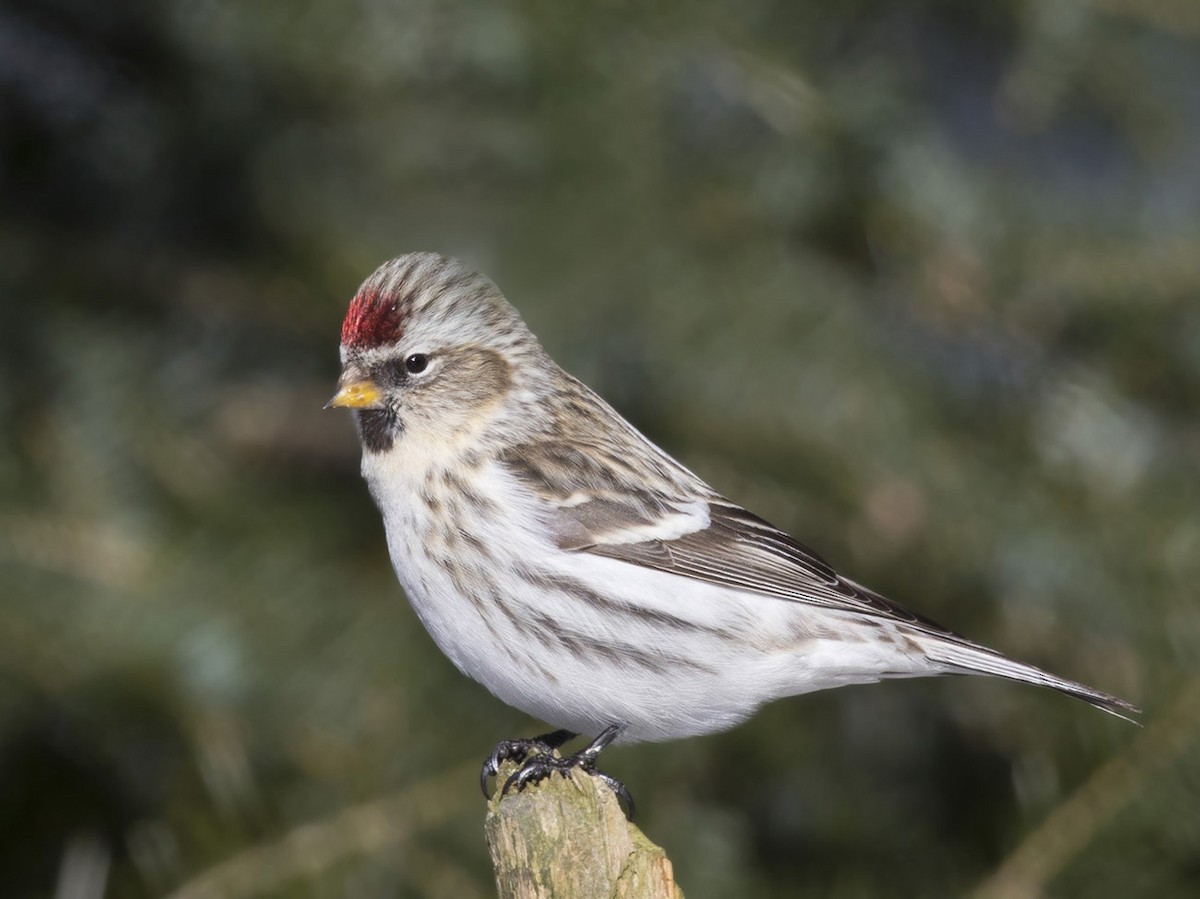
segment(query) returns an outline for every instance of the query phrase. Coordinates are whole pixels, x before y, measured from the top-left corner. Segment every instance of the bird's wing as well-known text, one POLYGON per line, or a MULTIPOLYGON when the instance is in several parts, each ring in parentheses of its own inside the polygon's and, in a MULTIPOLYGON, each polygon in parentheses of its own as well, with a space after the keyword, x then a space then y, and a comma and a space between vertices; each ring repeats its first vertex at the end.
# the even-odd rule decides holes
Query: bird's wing
MULTIPOLYGON (((633 460, 585 451, 564 442, 545 441, 512 448, 503 458, 510 471, 540 499, 547 523, 561 549, 590 553, 702 581, 812 605, 907 622, 936 633, 950 635, 946 629, 837 574, 820 556, 778 528, 718 495, 682 467, 666 472, 671 478, 652 478, 666 489, 657 490, 647 486, 648 478, 637 476, 633 460)), ((657 455, 638 459, 658 465, 673 460, 657 455)))
MULTIPOLYGON (((563 550, 589 553, 710 583, 783 599, 834 612, 848 613, 898 623, 911 634, 923 634, 922 651, 945 672, 988 674, 1056 689, 1131 722, 1137 709, 1124 700, 1011 659, 998 652, 968 640, 840 575, 813 551, 769 523, 711 491, 701 480, 642 438, 643 444, 620 443, 627 455, 583 450, 569 442, 541 442, 514 447, 504 456, 504 464, 536 498, 556 542, 563 550), (647 465, 656 475, 646 478, 647 465)), ((642 437, 630 427, 631 436, 642 437)))
POLYGON ((674 539, 612 544, 594 543, 586 551, 709 582, 799 602, 901 620, 946 634, 946 629, 841 576, 811 549, 762 519, 729 501, 715 500, 708 503, 709 526, 674 539))

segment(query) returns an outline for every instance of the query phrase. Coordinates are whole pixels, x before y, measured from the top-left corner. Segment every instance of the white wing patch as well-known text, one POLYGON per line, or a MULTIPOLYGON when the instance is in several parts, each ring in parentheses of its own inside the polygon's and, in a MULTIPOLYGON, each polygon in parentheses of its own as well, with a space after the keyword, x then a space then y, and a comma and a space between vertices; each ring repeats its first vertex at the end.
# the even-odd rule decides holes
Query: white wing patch
POLYGON ((598 542, 607 545, 620 545, 640 543, 651 541, 672 541, 689 534, 704 530, 710 525, 709 507, 706 502, 695 501, 690 503, 672 504, 671 511, 660 513, 658 519, 648 522, 634 522, 623 528, 610 530, 598 535, 598 542))

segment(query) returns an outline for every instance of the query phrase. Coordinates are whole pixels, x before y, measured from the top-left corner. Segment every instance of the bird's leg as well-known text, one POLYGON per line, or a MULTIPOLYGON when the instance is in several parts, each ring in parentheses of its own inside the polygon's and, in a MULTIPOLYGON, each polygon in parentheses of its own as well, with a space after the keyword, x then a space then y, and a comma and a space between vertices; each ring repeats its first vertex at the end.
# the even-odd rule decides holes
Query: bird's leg
POLYGON ((634 814, 634 803, 631 795, 625 785, 611 776, 597 770, 596 760, 601 751, 616 739, 625 727, 621 724, 615 724, 608 727, 586 747, 573 755, 563 758, 547 753, 532 756, 513 774, 508 778, 501 789, 501 797, 514 787, 519 792, 530 784, 535 784, 556 772, 566 778, 574 767, 600 779, 625 805, 627 818, 632 821, 634 814))
POLYGON ((511 740, 504 740, 499 742, 484 762, 480 774, 480 785, 485 798, 490 798, 487 781, 498 773, 501 762, 509 760, 522 761, 532 755, 542 755, 551 756, 556 749, 575 737, 576 733, 564 729, 560 729, 537 737, 511 740))

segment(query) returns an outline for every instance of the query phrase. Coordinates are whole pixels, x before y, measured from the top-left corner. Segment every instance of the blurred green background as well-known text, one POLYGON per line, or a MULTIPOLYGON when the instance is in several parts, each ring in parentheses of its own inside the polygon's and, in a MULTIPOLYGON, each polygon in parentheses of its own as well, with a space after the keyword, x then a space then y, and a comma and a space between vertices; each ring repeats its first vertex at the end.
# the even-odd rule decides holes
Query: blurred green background
POLYGON ((544 730, 457 674, 424 634, 395 584, 347 415, 320 410, 335 384, 339 321, 358 283, 383 259, 418 248, 457 254, 494 277, 556 358, 719 489, 813 545, 847 574, 972 637, 1145 706, 1142 730, 1042 690, 964 679, 891 683, 784 700, 722 736, 611 750, 605 768, 630 784, 647 834, 668 849, 689 899, 725 896, 1195 896, 1200 893, 1200 175, 1200 7, 1190 0, 961 3, 751 0, 653 3, 145 0, 4 0, 0 23, 0 887, 3 897, 472 897, 493 895, 475 771, 496 739, 544 730))

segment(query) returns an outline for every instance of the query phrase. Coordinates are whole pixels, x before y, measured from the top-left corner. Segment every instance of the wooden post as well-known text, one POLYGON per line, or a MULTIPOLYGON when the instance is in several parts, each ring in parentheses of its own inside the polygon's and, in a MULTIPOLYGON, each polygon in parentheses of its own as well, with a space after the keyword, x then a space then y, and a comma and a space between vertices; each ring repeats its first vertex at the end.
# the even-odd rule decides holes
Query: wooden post
MULTIPOLYGON (((636 826, 628 822, 612 791, 597 779, 575 770, 567 779, 556 774, 522 792, 493 797, 489 803, 485 829, 501 899, 684 899, 674 879, 672 866, 664 851, 647 839, 636 826)), ((509 763, 501 772, 497 780, 501 784, 514 768, 509 763)))

